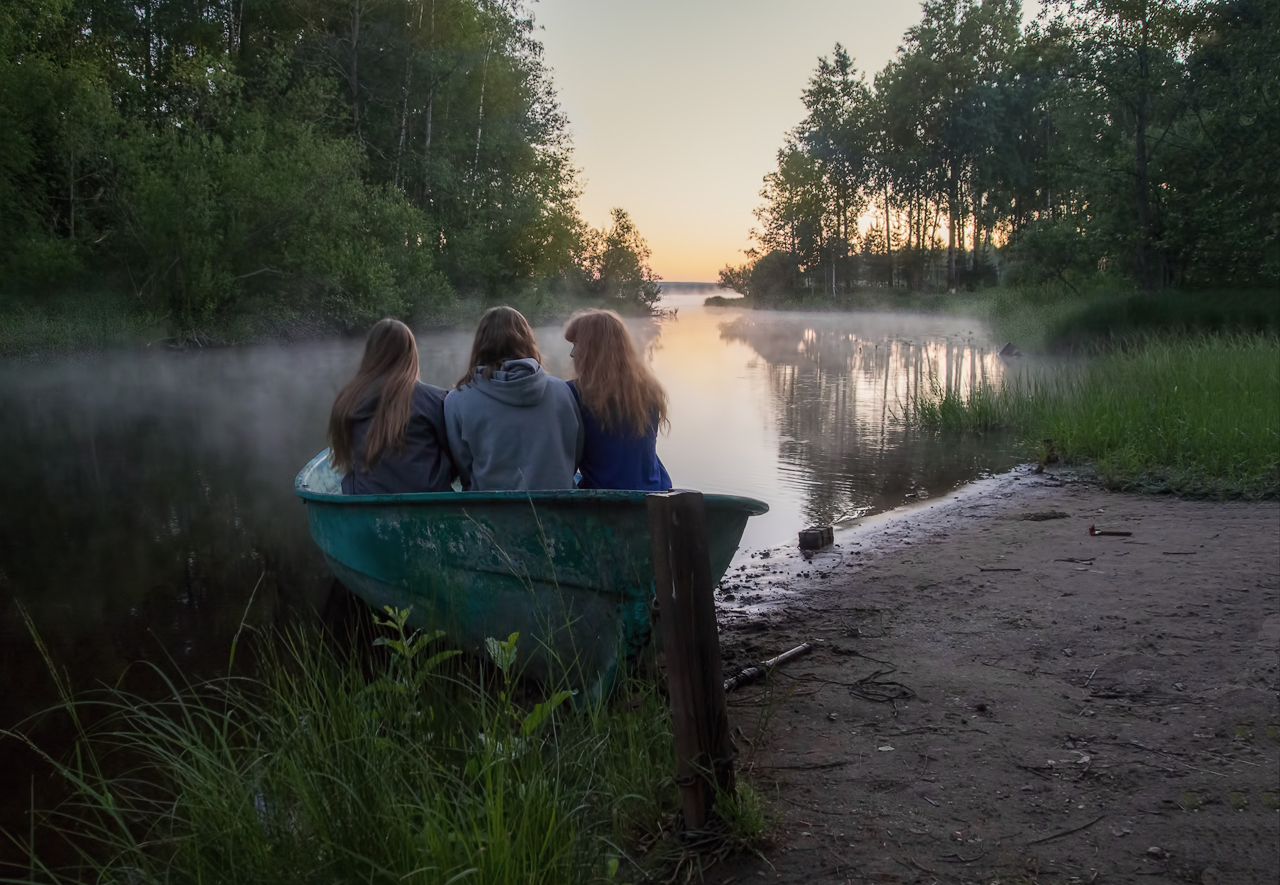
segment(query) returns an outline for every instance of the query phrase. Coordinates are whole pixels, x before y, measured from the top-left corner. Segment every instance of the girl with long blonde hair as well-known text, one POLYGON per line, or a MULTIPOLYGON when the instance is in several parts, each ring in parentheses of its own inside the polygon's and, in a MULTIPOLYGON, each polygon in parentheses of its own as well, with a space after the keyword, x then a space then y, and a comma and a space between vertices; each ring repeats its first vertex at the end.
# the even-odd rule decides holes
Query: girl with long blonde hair
POLYGON ((386 494, 447 491, 457 473, 448 452, 443 409, 445 390, 420 382, 417 344, 411 330, 401 321, 386 317, 371 327, 357 375, 340 390, 332 409, 328 427, 331 464, 343 477, 342 487, 345 494, 386 494))
POLYGON ((663 491, 670 489, 672 481, 656 453, 657 430, 667 427, 667 394, 636 349, 620 317, 614 311, 591 309, 573 313, 564 329, 564 336, 573 346, 571 354, 577 378, 569 383, 580 407, 584 429, 583 453, 579 460, 579 488, 663 491))

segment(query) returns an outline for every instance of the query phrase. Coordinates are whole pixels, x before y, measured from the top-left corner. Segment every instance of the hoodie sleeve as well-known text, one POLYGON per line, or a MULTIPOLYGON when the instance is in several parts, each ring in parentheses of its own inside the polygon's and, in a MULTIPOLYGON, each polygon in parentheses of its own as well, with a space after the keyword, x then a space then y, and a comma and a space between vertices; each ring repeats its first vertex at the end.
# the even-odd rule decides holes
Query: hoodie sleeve
POLYGON ((471 486, 471 469, 473 459, 468 445, 463 437, 461 417, 459 413, 460 392, 452 389, 446 396, 444 402, 445 427, 449 451, 454 465, 458 471, 463 489, 468 490, 471 486))

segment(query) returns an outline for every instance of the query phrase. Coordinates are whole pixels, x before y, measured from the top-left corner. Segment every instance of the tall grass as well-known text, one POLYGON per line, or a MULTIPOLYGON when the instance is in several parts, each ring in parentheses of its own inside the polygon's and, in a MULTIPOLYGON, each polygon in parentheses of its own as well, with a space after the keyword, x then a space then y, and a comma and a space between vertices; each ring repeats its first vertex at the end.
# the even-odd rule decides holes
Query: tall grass
POLYGON ((1183 291, 1148 293, 1121 288, 1100 279, 1077 290, 1053 283, 1003 287, 955 296, 952 311, 971 314, 985 321, 1001 341, 1013 341, 1023 351, 1091 351, 1099 345, 1121 344, 1143 336, 1237 334, 1280 333, 1280 302, 1273 291, 1251 290, 1183 291))
MULTIPOLYGON (((479 668, 439 649, 439 636, 406 636, 404 611, 389 619, 389 663, 372 679, 314 636, 296 633, 262 646, 261 675, 189 686, 167 681, 167 697, 155 702, 113 691, 93 703, 106 726, 82 730, 73 761, 51 761, 74 790, 73 799, 49 814, 44 824, 71 834, 81 861, 68 869, 39 865, 40 878, 57 882, 200 883, 565 883, 634 880, 665 860, 654 848, 672 822, 678 803, 669 715, 652 684, 628 684, 620 704, 570 705, 565 691, 518 699, 518 636, 488 642, 492 665, 479 668)), ((757 805, 748 787, 726 816, 742 830, 741 816, 757 805)), ((84 721, 87 701, 65 698, 76 723, 84 721)))
POLYGON ((122 297, 105 295, 98 297, 51 298, 46 303, 0 297, 0 358, 45 353, 63 353, 97 351, 126 346, 139 346, 164 336, 165 318, 139 308, 122 297))
POLYGON ((1028 451, 1043 458, 1058 456, 1069 462, 1093 462, 1109 487, 1220 496, 1273 497, 1280 494, 1280 339, 1272 335, 1151 338, 1108 351, 1046 376, 1016 375, 997 387, 980 387, 966 395, 936 387, 906 405, 907 421, 933 430, 969 432, 1003 429, 1021 434, 1028 451))

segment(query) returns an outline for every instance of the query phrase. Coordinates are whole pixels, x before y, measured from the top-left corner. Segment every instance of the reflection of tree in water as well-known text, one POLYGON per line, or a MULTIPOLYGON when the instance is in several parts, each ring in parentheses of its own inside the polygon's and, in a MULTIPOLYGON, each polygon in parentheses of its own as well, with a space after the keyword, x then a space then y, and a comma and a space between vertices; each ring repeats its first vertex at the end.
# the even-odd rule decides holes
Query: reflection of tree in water
POLYGON ((805 516, 816 524, 882 511, 901 504, 908 494, 944 492, 978 473, 1011 463, 991 440, 946 438, 914 430, 900 420, 905 405, 913 395, 939 385, 962 392, 999 377, 1000 364, 992 349, 968 338, 938 334, 910 335, 900 326, 859 318, 821 320, 771 316, 760 318, 745 316, 721 327, 722 338, 747 344, 765 360, 772 405, 780 436, 781 472, 806 494, 805 516))

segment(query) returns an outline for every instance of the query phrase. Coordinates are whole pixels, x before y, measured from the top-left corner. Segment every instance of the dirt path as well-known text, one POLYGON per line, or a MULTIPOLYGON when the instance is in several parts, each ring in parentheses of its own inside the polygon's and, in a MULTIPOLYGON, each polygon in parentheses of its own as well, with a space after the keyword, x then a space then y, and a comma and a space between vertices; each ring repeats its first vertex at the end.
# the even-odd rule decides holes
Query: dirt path
POLYGON ((803 563, 795 551, 777 553, 725 580, 730 610, 721 628, 727 673, 810 639, 821 642, 816 653, 788 666, 769 684, 730 694, 730 717, 740 730, 741 767, 781 817, 762 858, 738 858, 712 868, 711 883, 784 882, 1280 882, 1280 505, 1110 494, 1089 483, 1031 474, 1025 469, 924 508, 839 534, 838 547, 803 563), (1132 537, 1089 537, 1089 525, 1131 531, 1132 537), (783 600, 774 610, 760 604, 769 581, 783 600))

